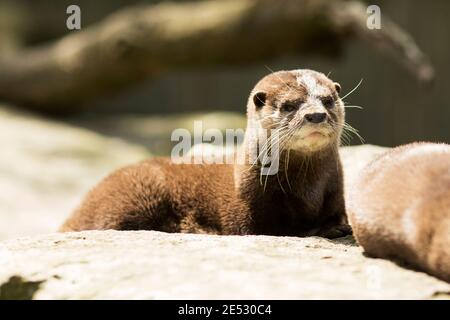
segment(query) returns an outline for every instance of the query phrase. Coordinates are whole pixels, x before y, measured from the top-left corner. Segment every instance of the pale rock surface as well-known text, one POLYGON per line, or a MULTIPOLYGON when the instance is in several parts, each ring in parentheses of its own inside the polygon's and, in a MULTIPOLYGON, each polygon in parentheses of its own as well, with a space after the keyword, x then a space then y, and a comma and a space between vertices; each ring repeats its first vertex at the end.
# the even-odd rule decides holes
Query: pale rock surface
POLYGON ((334 240, 313 237, 305 238, 258 236, 218 236, 183 234, 169 234, 149 231, 131 232, 105 231, 91 231, 81 233, 53 234, 7 241, 0 244, 0 255, 3 261, 0 270, 0 298, 20 297, 40 299, 357 299, 407 299, 450 298, 450 285, 422 273, 404 269, 388 261, 363 257, 361 248, 355 245, 351 237, 334 240))

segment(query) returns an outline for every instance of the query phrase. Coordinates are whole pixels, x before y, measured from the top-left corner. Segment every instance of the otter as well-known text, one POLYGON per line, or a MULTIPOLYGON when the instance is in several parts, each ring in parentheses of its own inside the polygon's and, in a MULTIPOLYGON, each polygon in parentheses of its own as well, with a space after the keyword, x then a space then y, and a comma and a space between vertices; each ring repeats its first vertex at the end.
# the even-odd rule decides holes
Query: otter
POLYGON ((416 142, 391 149, 374 160, 364 168, 349 191, 347 206, 350 221, 357 241, 369 256, 388 259, 407 264, 413 268, 421 270, 444 280, 450 283, 450 145, 433 143, 416 142))
POLYGON ((96 229, 137 230, 154 230, 168 232, 201 233, 231 235, 321 236, 331 238, 344 236, 351 233, 346 214, 343 191, 343 175, 338 149, 345 118, 344 105, 339 97, 340 85, 319 72, 304 69, 298 70, 273 72, 259 81, 251 92, 247 105, 247 127, 239 153, 245 161, 228 164, 176 164, 168 158, 156 158, 120 169, 107 177, 88 193, 84 200, 59 231, 76 231, 96 229), (268 166, 260 157, 261 151, 274 136, 279 137, 278 162, 279 167, 276 173, 263 174, 263 169, 268 166), (258 140, 262 131, 269 131, 264 144, 258 140), (251 153, 259 153, 256 161, 252 161, 251 153))

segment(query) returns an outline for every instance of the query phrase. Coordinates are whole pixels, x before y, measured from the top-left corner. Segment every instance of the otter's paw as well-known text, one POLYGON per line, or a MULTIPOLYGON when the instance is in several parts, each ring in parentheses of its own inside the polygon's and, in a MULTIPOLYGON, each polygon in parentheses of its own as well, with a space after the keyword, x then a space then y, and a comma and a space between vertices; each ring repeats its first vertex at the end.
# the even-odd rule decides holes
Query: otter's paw
POLYGON ((346 224, 339 224, 341 225, 337 225, 325 228, 321 230, 317 233, 317 237, 318 236, 331 239, 336 238, 347 236, 352 234, 352 230, 350 225, 346 224))

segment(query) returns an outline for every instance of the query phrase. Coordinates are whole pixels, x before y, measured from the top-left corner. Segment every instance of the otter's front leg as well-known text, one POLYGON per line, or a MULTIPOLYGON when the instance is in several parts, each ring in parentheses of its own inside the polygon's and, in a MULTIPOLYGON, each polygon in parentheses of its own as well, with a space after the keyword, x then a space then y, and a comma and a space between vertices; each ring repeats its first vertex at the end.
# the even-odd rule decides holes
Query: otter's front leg
POLYGON ((316 234, 318 236, 331 239, 341 237, 347 236, 352 234, 352 230, 350 225, 349 225, 346 213, 344 196, 343 195, 343 191, 329 193, 325 199, 322 213, 328 216, 325 219, 325 223, 320 227, 316 234))

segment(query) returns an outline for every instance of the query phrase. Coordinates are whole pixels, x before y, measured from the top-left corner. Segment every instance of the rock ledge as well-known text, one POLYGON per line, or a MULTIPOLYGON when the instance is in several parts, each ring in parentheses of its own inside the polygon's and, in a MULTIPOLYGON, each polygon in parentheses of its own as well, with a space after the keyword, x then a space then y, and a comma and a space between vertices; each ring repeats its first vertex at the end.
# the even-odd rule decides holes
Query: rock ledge
POLYGON ((411 299, 450 298, 450 285, 425 274, 402 268, 389 261, 367 258, 351 237, 332 240, 314 237, 306 238, 255 236, 218 236, 183 234, 170 234, 149 231, 129 232, 107 231, 91 231, 78 233, 53 234, 0 242, 0 299, 17 298, 32 299, 411 299))

